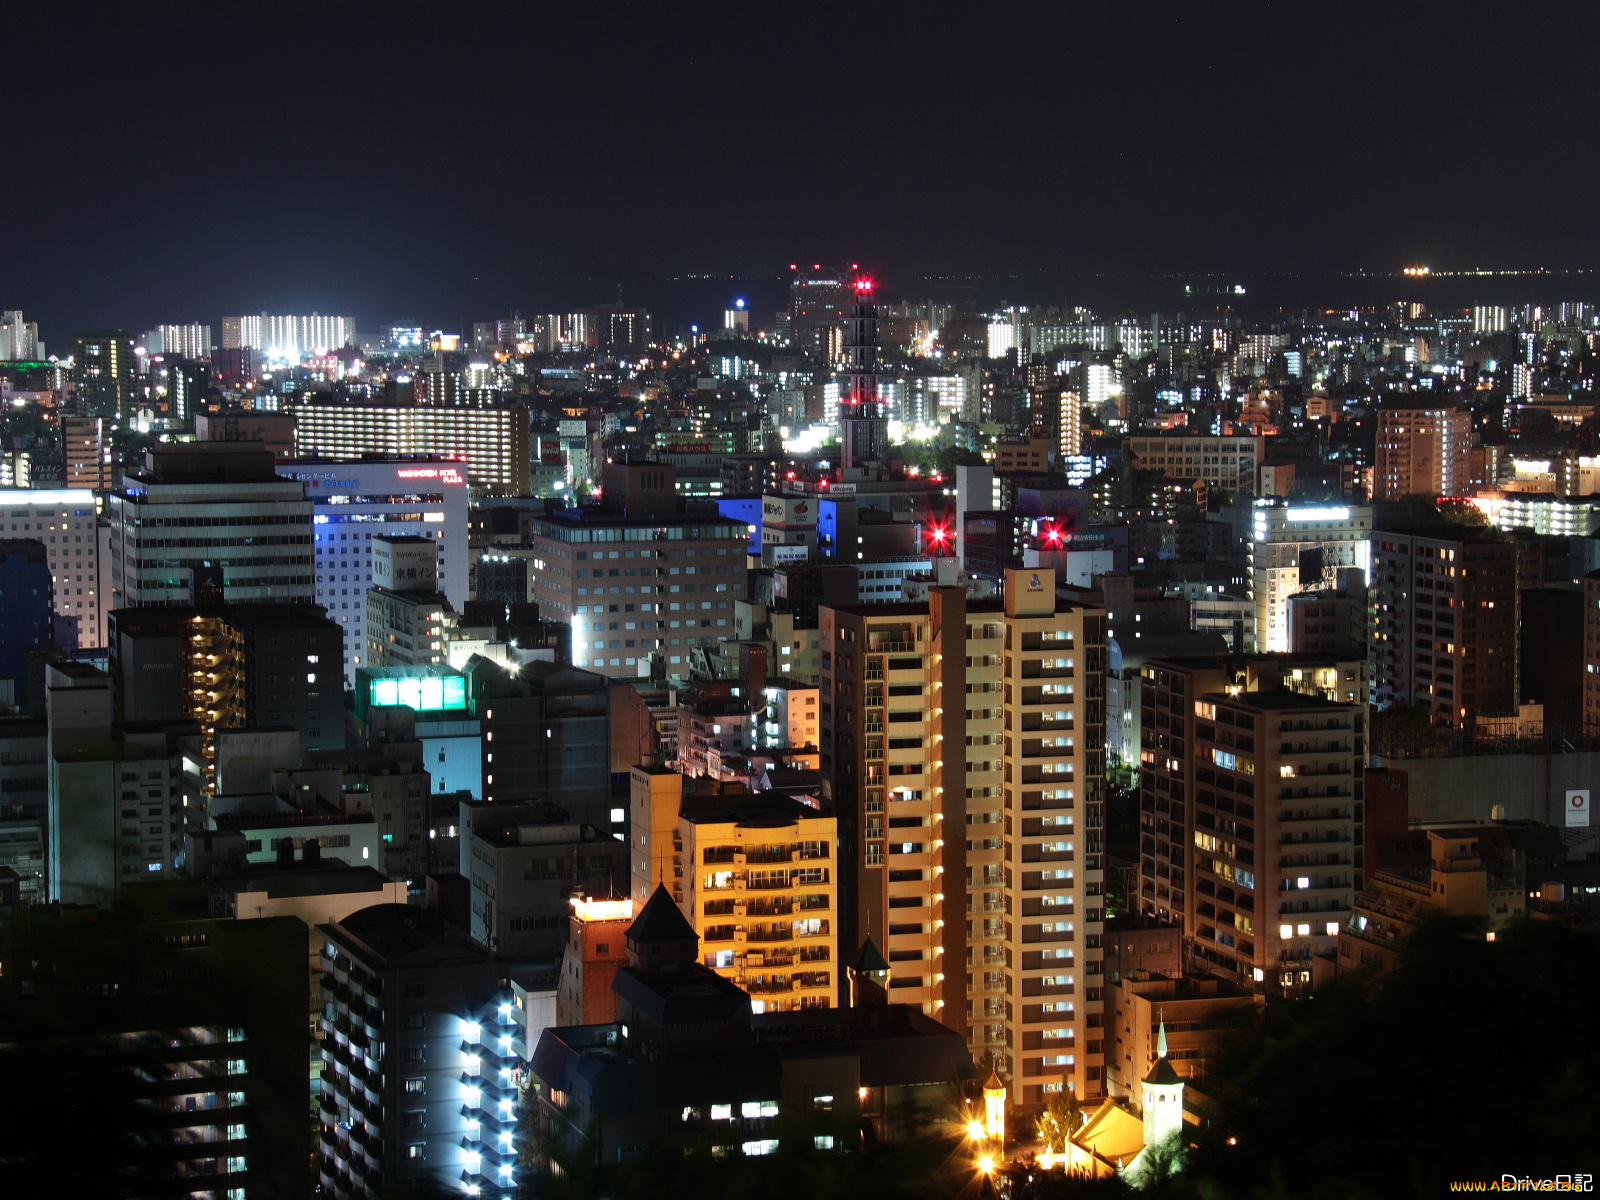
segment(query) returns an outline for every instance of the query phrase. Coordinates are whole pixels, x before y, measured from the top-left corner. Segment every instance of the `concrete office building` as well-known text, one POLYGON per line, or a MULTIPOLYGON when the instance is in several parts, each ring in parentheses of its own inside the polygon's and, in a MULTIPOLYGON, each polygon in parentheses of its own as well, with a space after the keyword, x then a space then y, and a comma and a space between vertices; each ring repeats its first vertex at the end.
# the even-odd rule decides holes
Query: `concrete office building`
POLYGON ((47 891, 49 900, 111 907, 130 883, 177 877, 185 817, 183 759, 199 740, 199 726, 191 722, 121 723, 114 721, 111 676, 81 663, 50 664, 46 670, 46 702, 49 725, 47 891))
POLYGON ((343 461, 290 459, 278 462, 278 474, 303 483, 313 508, 316 599, 345 630, 344 673, 347 685, 353 682, 355 670, 366 661, 366 595, 374 585, 373 543, 378 537, 421 536, 435 541, 438 563, 437 588, 459 613, 468 598, 467 475, 461 465, 432 455, 407 458, 343 461))
POLYGON ((525 407, 485 408, 431 406, 424 407, 378 402, 325 402, 312 399, 295 405, 295 457, 329 459, 346 462, 369 456, 387 457, 436 455, 463 465, 469 484, 497 495, 529 495, 531 486, 529 413, 525 407))
POLYGON ((993 1052, 1012 1076, 1017 1104, 1036 1107, 1067 1086, 1082 1098, 1104 1093, 1100 933, 1103 917, 1105 613, 1057 600, 1054 571, 1005 572, 1005 601, 969 602, 960 588, 933 588, 929 604, 824 607, 820 613, 822 769, 841 820, 849 895, 843 944, 859 946, 870 936, 889 959, 889 993, 961 1031, 973 1049, 993 1052))
POLYGON ((1160 471, 1174 479, 1195 480, 1242 495, 1256 496, 1258 468, 1265 458, 1265 438, 1257 436, 1187 436, 1131 436, 1126 441, 1127 452, 1141 468, 1160 471))
POLYGON ((507 957, 559 958, 568 938, 569 902, 575 888, 585 895, 611 895, 625 891, 628 866, 628 845, 611 837, 609 829, 572 822, 561 809, 544 803, 464 802, 460 804, 460 872, 470 883, 471 934, 478 942, 507 957))
POLYGON ((365 594, 366 664, 373 668, 438 665, 445 664, 446 614, 454 614, 449 601, 438 589, 437 543, 428 537, 379 535, 372 544, 372 585, 365 594))
POLYGON ((660 655, 671 673, 687 673, 683 665, 691 648, 713 646, 734 636, 734 603, 746 597, 745 560, 749 536, 747 524, 719 516, 615 516, 588 509, 548 513, 535 521, 529 542, 536 550, 534 596, 544 614, 573 624, 573 664, 613 678, 649 677, 651 656, 660 655))
POLYGON ((0 490, 0 537, 30 538, 45 545, 53 593, 52 602, 58 634, 76 637, 75 645, 86 649, 106 645, 105 614, 111 606, 105 601, 110 592, 110 529, 97 523, 95 494, 85 488, 0 490))
POLYGON ((302 483, 277 476, 272 453, 247 443, 161 443, 147 451, 143 467, 124 476, 121 488, 110 497, 112 607, 193 604, 207 596, 233 603, 309 603, 315 600, 311 506, 302 483))
POLYGON ((626 814, 610 805, 610 717, 605 677, 551 662, 535 661, 514 670, 475 655, 464 667, 469 708, 482 727, 484 801, 544 800, 559 806, 573 823, 594 825, 610 833, 622 829, 626 814))

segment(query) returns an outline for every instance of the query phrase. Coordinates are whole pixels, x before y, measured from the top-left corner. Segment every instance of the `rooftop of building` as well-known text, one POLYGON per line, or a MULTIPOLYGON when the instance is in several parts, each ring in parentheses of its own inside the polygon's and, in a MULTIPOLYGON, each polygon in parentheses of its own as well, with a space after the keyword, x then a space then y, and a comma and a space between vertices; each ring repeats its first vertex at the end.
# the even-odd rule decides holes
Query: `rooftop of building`
POLYGON ((213 881, 216 890, 229 893, 265 893, 270 900, 309 896, 380 892, 391 882, 383 873, 369 866, 350 864, 339 858, 324 858, 319 864, 309 865, 300 860, 290 865, 266 863, 234 869, 213 881))
POLYGON ((22 555, 26 561, 43 563, 47 561, 47 549, 40 540, 29 538, 0 538, 0 557, 9 557, 14 554, 22 555))
POLYGON ((780 828, 794 825, 797 821, 823 819, 820 812, 786 795, 766 791, 735 796, 686 794, 679 819, 697 825, 731 824, 743 828, 780 828))
POLYGON ((464 933, 442 925, 426 910, 409 904, 379 904, 360 910, 341 921, 317 927, 329 941, 358 953, 368 966, 381 970, 474 966, 491 961, 489 953, 464 933))
POLYGON ((1351 711, 1358 708, 1365 709, 1364 703, 1330 701, 1317 696, 1285 691, 1255 691, 1236 694, 1220 693, 1208 693, 1204 698, 1209 701, 1268 712, 1327 710, 1351 711))

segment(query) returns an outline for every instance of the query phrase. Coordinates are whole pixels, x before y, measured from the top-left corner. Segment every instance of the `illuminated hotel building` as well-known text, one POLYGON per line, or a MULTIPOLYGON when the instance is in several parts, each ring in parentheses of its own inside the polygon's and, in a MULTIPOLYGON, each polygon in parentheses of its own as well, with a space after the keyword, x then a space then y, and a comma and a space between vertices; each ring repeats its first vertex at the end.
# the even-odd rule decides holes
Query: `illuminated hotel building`
POLYGON ((468 490, 463 464, 435 456, 341 461, 306 459, 279 461, 277 474, 303 483, 313 506, 316 600, 345 631, 344 677, 353 684, 355 669, 363 665, 366 636, 366 596, 373 586, 372 550, 374 537, 420 535, 437 541, 440 573, 438 588, 459 613, 468 597, 467 530, 468 490))
POLYGON ((889 999, 915 1005, 965 1036, 974 1053, 994 1053, 1019 1105, 1037 1107, 1066 1086, 1085 1099, 1105 1092, 1102 993, 1106 619, 1104 611, 1059 601, 1053 570, 1006 570, 1004 601, 969 601, 961 588, 934 587, 926 604, 863 605, 820 609, 822 769, 841 823, 840 866, 847 881, 840 952, 853 957, 869 935, 890 964, 889 999))
POLYGON ((1372 509, 1364 507, 1295 506, 1278 499, 1261 499, 1253 503, 1248 541, 1251 595, 1255 606, 1257 649, 1266 652, 1287 652, 1290 648, 1289 597, 1300 592, 1334 588, 1338 568, 1359 568, 1370 582, 1372 509))
POLYGON ((1378 414, 1373 477, 1373 500, 1398 500, 1414 494, 1426 497, 1462 495, 1469 482, 1471 440, 1471 413, 1464 405, 1432 408, 1382 409, 1378 414))
POLYGON ((522 405, 499 409, 397 405, 378 402, 340 403, 312 401, 296 405, 295 456, 350 461, 368 456, 391 457, 433 455, 464 462, 469 484, 498 495, 528 495, 531 490, 529 413, 522 405))

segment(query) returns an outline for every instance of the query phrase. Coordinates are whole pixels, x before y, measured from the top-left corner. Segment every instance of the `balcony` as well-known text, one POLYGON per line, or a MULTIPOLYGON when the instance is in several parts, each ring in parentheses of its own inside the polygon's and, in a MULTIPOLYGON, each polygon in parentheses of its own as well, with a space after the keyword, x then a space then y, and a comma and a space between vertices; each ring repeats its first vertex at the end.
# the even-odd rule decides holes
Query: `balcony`
POLYGON ((793 981, 788 978, 755 981, 753 980, 741 981, 740 986, 750 994, 772 994, 789 992, 793 990, 793 981))
POLYGON ((744 861, 748 864, 783 863, 792 861, 795 856, 791 848, 775 848, 751 849, 745 852, 744 861))
POLYGON ((891 640, 887 639, 875 640, 869 639, 866 649, 867 654, 881 654, 916 653, 916 643, 905 640, 891 640))
POLYGON ((792 941, 794 934, 791 928, 748 930, 745 936, 747 943, 771 943, 792 941))

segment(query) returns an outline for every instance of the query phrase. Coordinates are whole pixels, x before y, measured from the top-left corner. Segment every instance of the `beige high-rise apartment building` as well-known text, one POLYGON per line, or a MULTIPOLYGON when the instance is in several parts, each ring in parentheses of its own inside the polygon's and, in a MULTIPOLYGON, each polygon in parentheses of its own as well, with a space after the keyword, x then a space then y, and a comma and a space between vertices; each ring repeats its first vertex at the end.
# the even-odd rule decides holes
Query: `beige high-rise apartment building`
POLYGON ((1397 500, 1409 495, 1430 497, 1462 495, 1470 482, 1471 414, 1463 405, 1422 408, 1385 409, 1378 412, 1373 478, 1374 500, 1397 500))
POLYGON ((870 936, 890 965, 890 999, 915 1005, 965 1035, 975 1053, 991 1053, 1020 1105, 1035 1108, 1066 1086, 1087 1099, 1104 1093, 1102 981, 1105 613, 1059 600, 1051 570, 1012 570, 1005 573, 1003 601, 969 601, 961 588, 933 587, 927 603, 823 607, 819 613, 822 765, 839 819, 846 893, 839 952, 852 958, 870 936))

